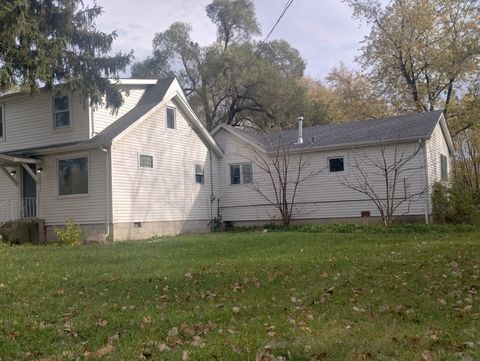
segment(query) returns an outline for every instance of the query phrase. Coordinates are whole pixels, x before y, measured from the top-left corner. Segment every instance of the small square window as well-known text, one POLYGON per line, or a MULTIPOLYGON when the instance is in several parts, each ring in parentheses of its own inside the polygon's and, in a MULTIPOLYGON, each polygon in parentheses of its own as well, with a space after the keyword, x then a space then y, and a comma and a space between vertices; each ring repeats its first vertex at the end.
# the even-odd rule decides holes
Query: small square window
POLYGON ((69 96, 56 96, 53 100, 53 106, 54 124, 55 128, 62 128, 70 126, 69 102, 69 96))
POLYGON ((344 158, 342 157, 337 157, 335 158, 330 158, 328 159, 329 165, 329 170, 331 173, 336 172, 343 172, 344 170, 344 158))
POLYGON ((139 157, 139 167, 142 168, 153 168, 153 156, 147 155, 142 155, 142 153, 139 157))
POLYGON ((201 184, 205 183, 204 182, 204 167, 201 165, 195 165, 195 179, 196 183, 201 184))
POLYGON ((447 157, 444 155, 440 155, 440 161, 441 179, 443 180, 447 178, 448 176, 448 164, 447 157))
POLYGON ((166 113, 167 117, 167 128, 170 129, 175 129, 175 124, 176 112, 174 108, 167 107, 166 113))

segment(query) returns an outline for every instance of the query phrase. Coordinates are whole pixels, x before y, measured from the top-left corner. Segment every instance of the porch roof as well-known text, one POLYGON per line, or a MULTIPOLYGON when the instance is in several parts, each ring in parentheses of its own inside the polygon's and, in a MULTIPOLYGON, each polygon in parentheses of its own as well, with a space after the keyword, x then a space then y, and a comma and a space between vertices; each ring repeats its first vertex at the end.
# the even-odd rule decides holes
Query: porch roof
POLYGON ((5 167, 14 167, 22 164, 41 164, 43 160, 32 158, 22 157, 9 155, 0 153, 0 166, 5 167))

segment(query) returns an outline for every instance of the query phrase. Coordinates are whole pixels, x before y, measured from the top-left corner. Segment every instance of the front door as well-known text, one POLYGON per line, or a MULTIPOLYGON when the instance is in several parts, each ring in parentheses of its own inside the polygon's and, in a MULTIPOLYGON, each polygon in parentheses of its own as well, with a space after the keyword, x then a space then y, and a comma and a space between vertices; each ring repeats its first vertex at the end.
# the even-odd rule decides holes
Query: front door
MULTIPOLYGON (((37 194, 36 182, 27 171, 26 169, 22 167, 22 198, 21 202, 22 206, 22 216, 25 218, 33 218, 37 216, 37 206, 36 202, 37 194)), ((36 172, 36 165, 28 165, 33 172, 36 172)))

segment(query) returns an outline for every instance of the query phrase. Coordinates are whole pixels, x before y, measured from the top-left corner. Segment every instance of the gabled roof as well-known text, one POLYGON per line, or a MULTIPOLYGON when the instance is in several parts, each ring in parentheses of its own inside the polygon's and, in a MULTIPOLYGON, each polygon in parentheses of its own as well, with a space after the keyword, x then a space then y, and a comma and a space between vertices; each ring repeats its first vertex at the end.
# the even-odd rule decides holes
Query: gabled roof
POLYGON ((117 139, 128 132, 132 127, 145 119, 162 105, 171 99, 176 100, 186 113, 189 122, 210 149, 220 156, 224 154, 211 135, 196 116, 186 100, 185 96, 177 80, 173 77, 155 81, 153 85, 148 85, 137 105, 121 117, 108 126, 101 132, 93 138, 83 141, 74 142, 37 147, 29 149, 23 149, 7 152, 5 154, 15 155, 36 154, 50 153, 62 150, 68 150, 85 149, 110 146, 117 139))
MULTIPOLYGON (((434 111, 430 112, 416 113, 385 118, 354 121, 345 123, 321 125, 302 128, 304 144, 296 144, 299 130, 293 129, 267 134, 261 134, 253 131, 221 125, 215 132, 222 128, 232 131, 249 142, 266 150, 272 149, 280 141, 290 144, 292 149, 296 148, 306 150, 336 148, 382 142, 389 142, 428 139, 439 121, 444 121, 442 111, 434 111)), ((446 135, 447 143, 451 143, 450 134, 446 135)), ((453 154, 453 145, 449 144, 450 149, 453 154)), ((448 128, 441 126, 444 132, 448 128)))

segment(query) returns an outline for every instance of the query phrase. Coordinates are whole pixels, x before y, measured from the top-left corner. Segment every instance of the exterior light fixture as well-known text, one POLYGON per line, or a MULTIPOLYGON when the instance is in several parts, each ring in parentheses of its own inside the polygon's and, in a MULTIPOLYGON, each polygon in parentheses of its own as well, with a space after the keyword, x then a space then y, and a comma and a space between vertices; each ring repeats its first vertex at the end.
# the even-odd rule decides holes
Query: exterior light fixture
POLYGON ((15 176, 16 172, 15 170, 11 170, 10 173, 10 174, 12 177, 15 176))
POLYGON ((36 173, 39 174, 43 171, 43 168, 37 168, 36 173))

